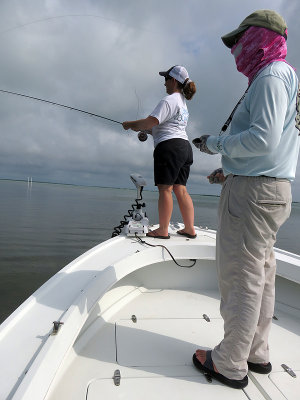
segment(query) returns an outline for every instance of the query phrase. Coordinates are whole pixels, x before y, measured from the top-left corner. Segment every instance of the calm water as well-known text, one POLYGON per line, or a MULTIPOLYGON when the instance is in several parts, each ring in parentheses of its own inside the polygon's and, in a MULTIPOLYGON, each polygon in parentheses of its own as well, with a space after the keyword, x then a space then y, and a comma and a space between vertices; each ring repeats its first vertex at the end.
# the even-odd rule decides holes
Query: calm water
MULTIPOLYGON (((111 237, 114 226, 118 225, 136 197, 136 190, 79 187, 73 186, 36 183, 29 189, 26 182, 0 181, 0 323, 13 311, 31 294, 55 273, 75 258, 97 244, 111 237)), ((218 197, 209 196, 193 195, 195 210, 195 224, 216 229, 217 225, 217 215, 218 197)), ((295 253, 299 253, 298 229, 300 220, 300 203, 293 204, 291 217, 281 229, 276 246, 295 253)), ((157 193, 144 191, 142 200, 146 202, 148 216, 151 223, 157 223, 158 219, 157 206, 157 193)), ((172 222, 181 221, 179 209, 175 201, 172 222)))

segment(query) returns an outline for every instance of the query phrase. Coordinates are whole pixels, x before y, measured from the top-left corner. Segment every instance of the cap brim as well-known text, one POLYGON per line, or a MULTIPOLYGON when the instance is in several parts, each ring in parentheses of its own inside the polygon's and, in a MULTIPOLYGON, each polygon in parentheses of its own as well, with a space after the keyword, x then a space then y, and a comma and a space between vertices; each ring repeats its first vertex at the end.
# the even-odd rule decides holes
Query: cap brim
POLYGON ((165 76, 163 77, 167 76, 169 71, 162 71, 158 73, 160 74, 158 75, 165 76))
POLYGON ((233 46, 236 42, 236 40, 241 33, 248 29, 248 26, 241 26, 243 27, 239 27, 233 31, 221 37, 221 38, 223 42, 228 48, 232 48, 233 46))

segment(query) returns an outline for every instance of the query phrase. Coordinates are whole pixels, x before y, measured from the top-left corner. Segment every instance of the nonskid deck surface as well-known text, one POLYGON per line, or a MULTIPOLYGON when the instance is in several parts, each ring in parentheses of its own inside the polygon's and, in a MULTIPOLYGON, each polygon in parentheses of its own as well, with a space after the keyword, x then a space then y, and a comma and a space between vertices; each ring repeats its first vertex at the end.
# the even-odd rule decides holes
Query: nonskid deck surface
POLYGON ((219 311, 219 295, 217 291, 159 290, 150 290, 140 287, 136 291, 131 301, 124 302, 124 307, 105 322, 100 316, 81 336, 74 345, 72 353, 66 361, 65 371, 57 381, 55 389, 48 395, 48 400, 69 399, 75 400, 80 399, 94 400, 102 398, 110 400, 121 399, 127 400, 144 399, 165 399, 169 397, 176 400, 205 396, 210 399, 251 399, 255 400, 266 399, 285 399, 294 400, 299 399, 300 387, 300 317, 277 310, 270 337, 271 360, 273 367, 272 373, 267 376, 249 373, 249 385, 243 390, 235 390, 224 386, 215 381, 209 383, 205 376, 197 371, 192 364, 192 356, 197 348, 210 349, 223 338, 223 323, 219 311), (292 368, 298 377, 292 378, 280 365, 285 364, 292 368), (118 369, 120 373, 120 385, 115 385, 113 377, 118 369))

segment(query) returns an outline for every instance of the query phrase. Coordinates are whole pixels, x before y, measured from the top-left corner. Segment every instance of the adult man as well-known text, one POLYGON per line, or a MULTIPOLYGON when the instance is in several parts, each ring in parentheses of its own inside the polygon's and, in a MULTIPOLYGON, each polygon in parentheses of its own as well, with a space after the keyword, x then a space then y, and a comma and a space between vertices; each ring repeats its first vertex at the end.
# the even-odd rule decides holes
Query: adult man
POLYGON ((258 10, 245 18, 237 29, 221 38, 234 56, 238 70, 248 77, 249 81, 248 89, 223 128, 223 132, 231 122, 231 127, 229 135, 212 136, 206 135, 192 141, 201 151, 210 154, 221 153, 223 170, 215 172, 209 177, 210 181, 224 181, 220 201, 217 240, 217 263, 221 302, 220 308, 224 323, 224 339, 211 351, 197 350, 193 357, 195 366, 225 384, 235 388, 244 388, 248 382, 247 374, 248 368, 259 373, 269 373, 272 368, 269 358, 268 337, 271 326, 274 306, 276 264, 273 249, 278 229, 289 216, 291 205, 291 192, 290 181, 294 180, 299 149, 299 133, 295 126, 297 92, 299 97, 298 80, 294 70, 285 60, 286 52, 287 27, 283 18, 272 10, 258 10))

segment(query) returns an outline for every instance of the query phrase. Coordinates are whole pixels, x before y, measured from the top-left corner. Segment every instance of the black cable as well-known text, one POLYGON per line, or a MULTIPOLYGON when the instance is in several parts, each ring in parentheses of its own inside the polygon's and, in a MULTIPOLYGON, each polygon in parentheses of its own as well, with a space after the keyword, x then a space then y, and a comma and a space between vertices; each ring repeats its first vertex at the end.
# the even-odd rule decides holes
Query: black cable
POLYGON ((128 224, 127 218, 131 218, 135 209, 136 208, 137 208, 138 203, 136 199, 136 204, 132 204, 132 209, 129 209, 127 212, 129 213, 123 216, 124 219, 119 222, 121 223, 117 226, 112 229, 114 229, 111 237, 113 238, 113 237, 117 236, 121 233, 124 226, 128 224))
MULTIPOLYGON (((138 202, 142 200, 142 192, 143 188, 142 186, 140 193, 140 198, 135 199, 136 204, 132 204, 132 209, 128 210, 128 215, 124 215, 124 220, 120 221, 119 225, 113 228, 114 230, 112 234, 111 238, 118 236, 121 232, 123 227, 127 224, 128 224, 127 218, 128 218, 132 217, 133 213, 138 206, 142 204, 138 202)), ((192 265, 187 265, 189 266, 179 264, 171 253, 168 248, 162 245, 154 245, 143 240, 135 233, 135 237, 140 244, 145 244, 152 247, 160 247, 166 250, 176 265, 183 268, 189 268, 193 267, 196 263, 196 259, 190 259, 190 261, 193 261, 192 265)))
POLYGON ((19 96, 47 103, 57 106, 67 108, 71 110, 83 113, 110 121, 115 123, 122 124, 121 122, 102 116, 97 114, 86 111, 76 108, 47 100, 31 96, 20 93, 10 91, 6 90, 0 89, 0 92, 10 94, 19 96))
POLYGON ((196 263, 196 259, 190 259, 190 261, 193 261, 193 264, 188 266, 179 264, 171 253, 168 248, 163 245, 154 245, 143 240, 136 234, 135 237, 138 241, 139 243, 149 245, 147 246, 156 247, 160 247, 166 250, 174 262, 174 263, 180 267, 185 268, 192 268, 196 263))

